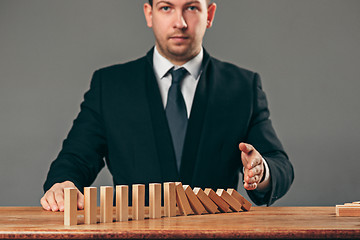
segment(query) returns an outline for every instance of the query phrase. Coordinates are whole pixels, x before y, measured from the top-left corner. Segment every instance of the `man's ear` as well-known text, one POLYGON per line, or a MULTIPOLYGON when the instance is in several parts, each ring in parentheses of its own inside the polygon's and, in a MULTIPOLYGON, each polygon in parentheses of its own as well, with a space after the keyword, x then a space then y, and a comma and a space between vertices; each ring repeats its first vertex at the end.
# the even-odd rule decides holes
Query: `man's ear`
POLYGON ((152 7, 149 3, 145 3, 144 6, 144 14, 147 24, 147 25, 150 29, 152 26, 152 7))
POLYGON ((210 28, 212 26, 215 15, 217 5, 215 4, 217 3, 212 3, 208 6, 207 13, 207 28, 210 28))

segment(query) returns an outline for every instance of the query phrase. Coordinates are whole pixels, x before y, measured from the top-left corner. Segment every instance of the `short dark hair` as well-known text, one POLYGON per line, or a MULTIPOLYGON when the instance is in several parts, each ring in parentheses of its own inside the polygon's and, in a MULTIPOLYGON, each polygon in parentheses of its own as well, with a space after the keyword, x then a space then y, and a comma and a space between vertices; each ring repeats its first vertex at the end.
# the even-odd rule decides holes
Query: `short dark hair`
MULTIPOLYGON (((153 4, 153 0, 148 0, 150 5, 152 6, 153 4)), ((207 0, 207 3, 210 4, 211 2, 211 0, 207 0)))

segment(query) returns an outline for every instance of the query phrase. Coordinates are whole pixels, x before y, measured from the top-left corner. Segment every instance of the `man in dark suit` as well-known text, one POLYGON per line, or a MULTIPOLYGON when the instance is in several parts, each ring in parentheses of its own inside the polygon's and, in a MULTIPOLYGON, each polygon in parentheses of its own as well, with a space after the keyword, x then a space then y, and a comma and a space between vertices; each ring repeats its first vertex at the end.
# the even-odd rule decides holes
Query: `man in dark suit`
POLYGON ((258 205, 265 204, 270 205, 287 192, 293 180, 294 175, 292 166, 271 124, 267 102, 258 74, 218 60, 210 56, 202 46, 202 41, 206 29, 212 26, 217 4, 204 0, 154 0, 144 4, 144 13, 148 27, 153 29, 156 45, 145 56, 134 61, 101 69, 94 73, 89 91, 85 95, 80 111, 57 159, 52 163, 44 187, 45 194, 40 202, 45 210, 63 211, 63 190, 66 186, 79 188, 78 208, 83 208, 83 196, 81 192, 84 186, 89 186, 105 164, 104 159, 113 177, 114 185, 174 181, 180 181, 193 187, 230 188, 237 188, 239 171, 243 172, 244 187, 253 201, 258 205))

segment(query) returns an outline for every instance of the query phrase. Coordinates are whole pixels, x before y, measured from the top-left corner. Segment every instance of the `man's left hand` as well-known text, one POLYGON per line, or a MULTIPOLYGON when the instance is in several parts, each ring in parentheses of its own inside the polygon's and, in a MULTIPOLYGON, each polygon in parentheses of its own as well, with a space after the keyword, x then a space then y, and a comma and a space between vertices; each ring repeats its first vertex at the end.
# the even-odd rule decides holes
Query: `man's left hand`
POLYGON ((262 157, 258 151, 251 145, 246 143, 240 143, 238 148, 242 151, 241 154, 241 158, 244 168, 244 188, 248 190, 255 190, 263 177, 264 173, 264 165, 262 157))

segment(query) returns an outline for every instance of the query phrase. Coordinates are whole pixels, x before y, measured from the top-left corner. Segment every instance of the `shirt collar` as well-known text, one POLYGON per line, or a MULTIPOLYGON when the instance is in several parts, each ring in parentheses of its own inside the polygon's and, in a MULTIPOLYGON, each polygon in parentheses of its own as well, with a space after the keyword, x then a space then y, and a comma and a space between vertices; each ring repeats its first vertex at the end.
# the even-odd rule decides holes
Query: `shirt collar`
POLYGON ((175 66, 167 59, 160 54, 155 45, 153 59, 153 64, 155 73, 159 79, 162 79, 168 72, 172 67, 175 67, 176 69, 180 67, 184 67, 193 77, 196 81, 201 73, 201 68, 203 57, 203 48, 201 48, 201 50, 198 55, 197 55, 189 61, 184 64, 185 65, 179 66, 175 66))

